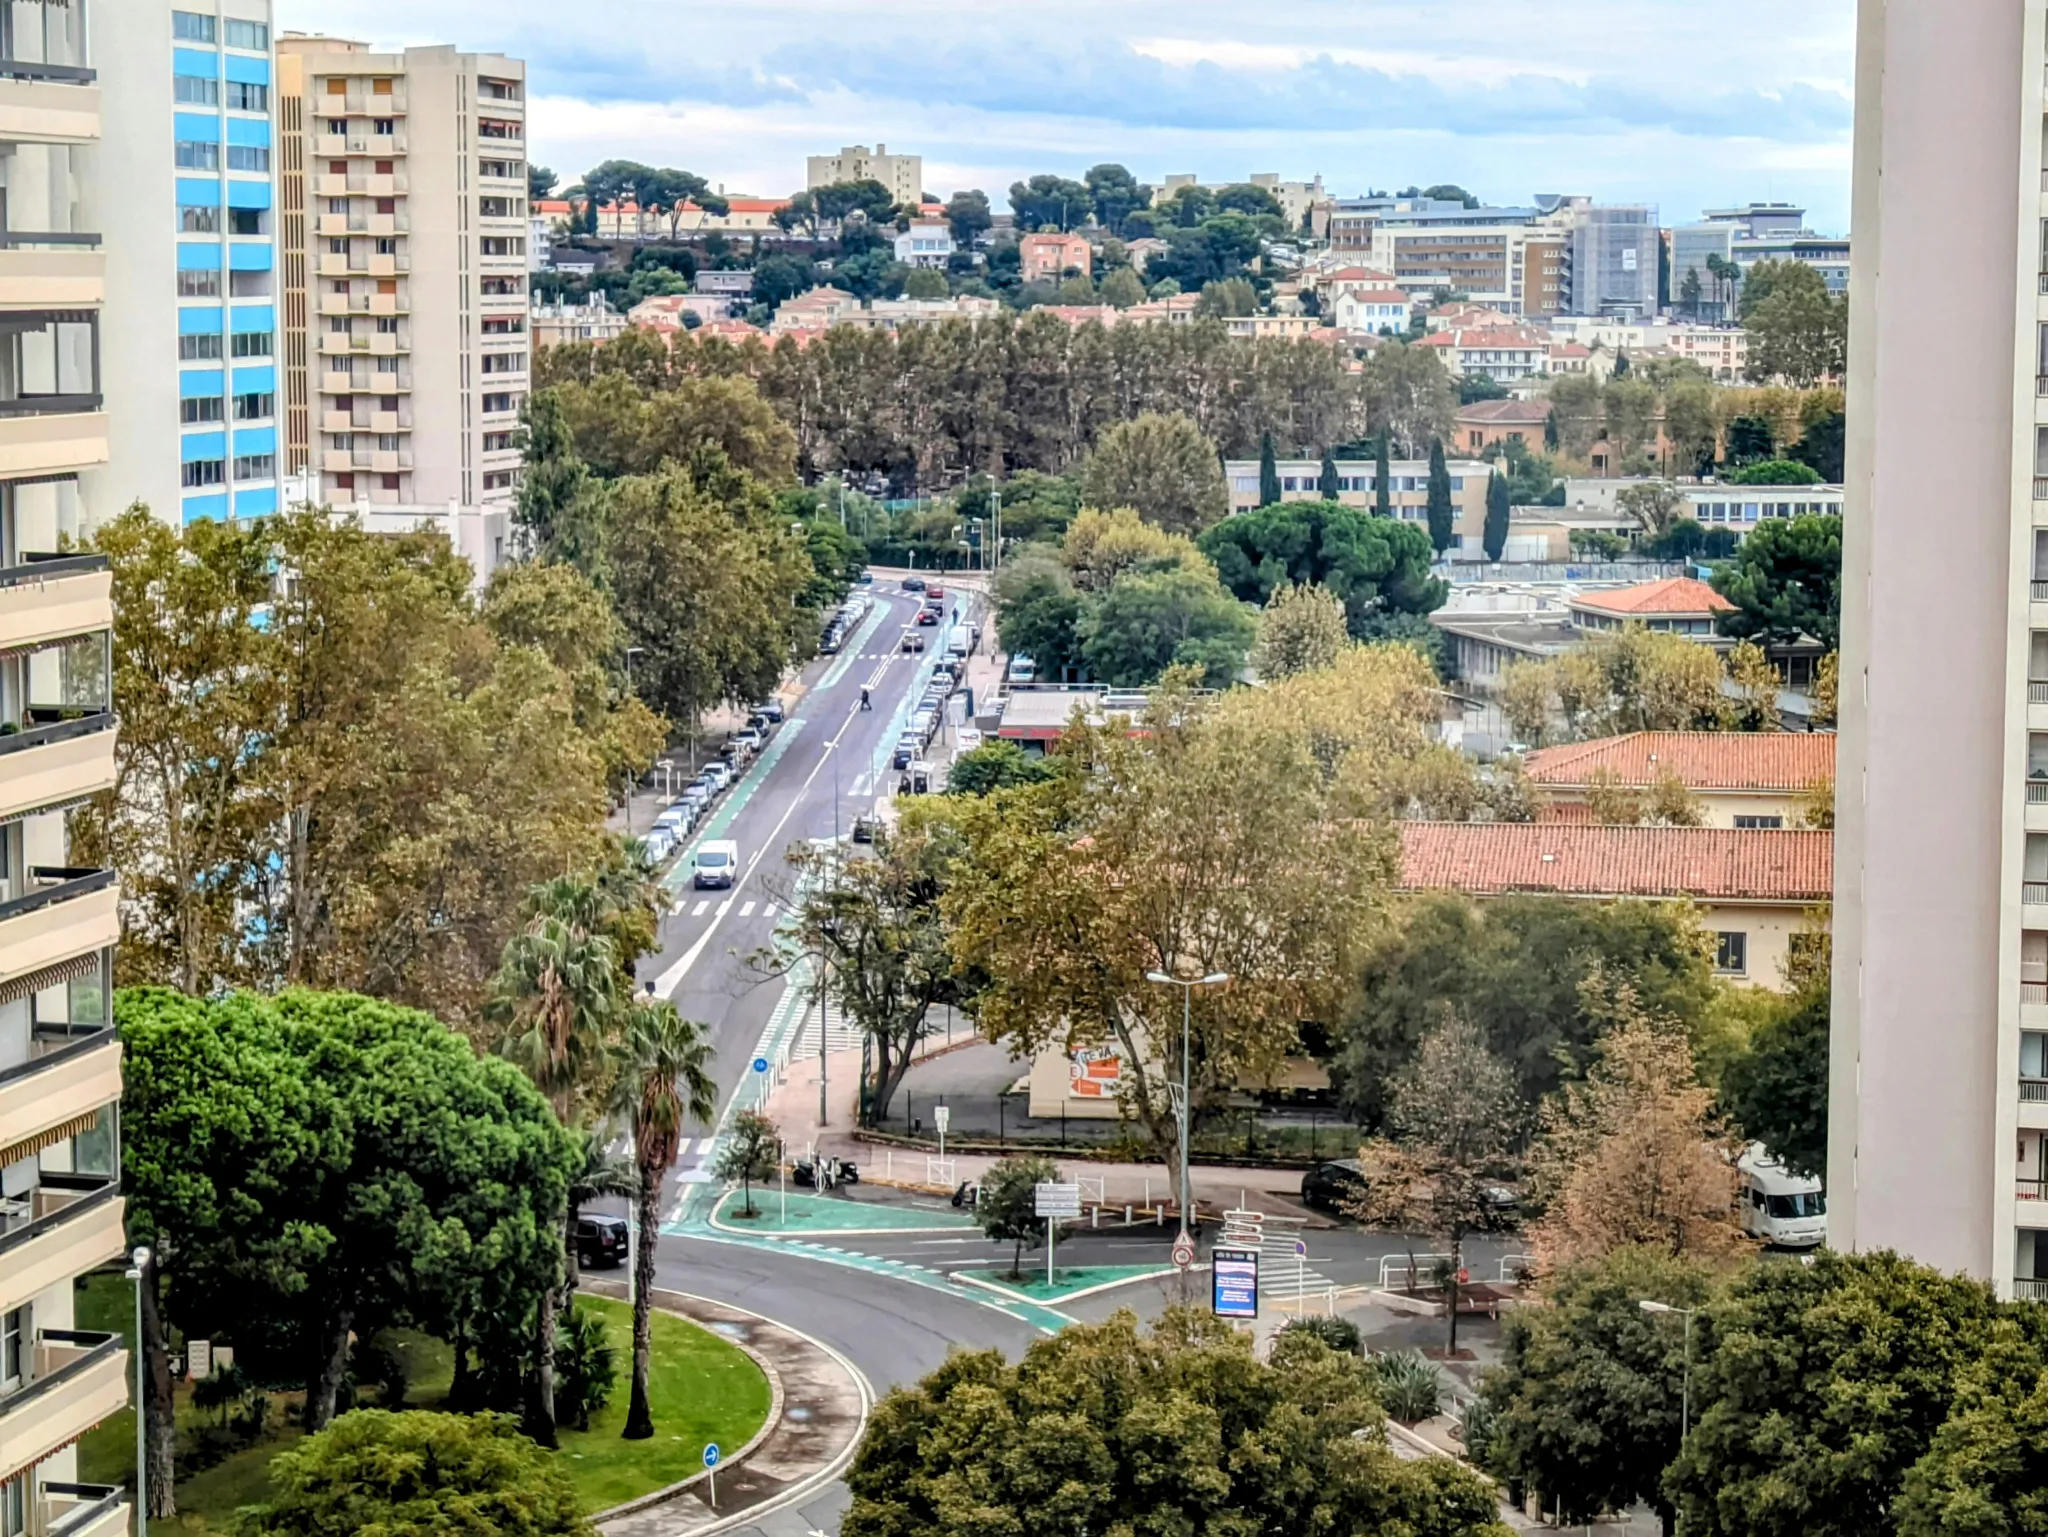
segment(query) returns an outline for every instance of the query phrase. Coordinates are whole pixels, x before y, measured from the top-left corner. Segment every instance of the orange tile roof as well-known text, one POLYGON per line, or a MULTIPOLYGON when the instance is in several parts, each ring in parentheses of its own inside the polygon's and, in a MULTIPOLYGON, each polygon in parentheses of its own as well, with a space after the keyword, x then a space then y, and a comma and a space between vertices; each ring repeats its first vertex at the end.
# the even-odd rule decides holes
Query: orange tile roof
POLYGON ((1597 826, 1554 823, 1407 823, 1402 825, 1402 884, 1410 890, 1447 889, 1480 896, 1525 891, 1604 897, 1681 898, 1716 901, 1746 900, 1806 904, 1829 900, 1832 892, 1832 835, 1831 831, 1597 826))
POLYGON ((1551 402, 1546 398, 1521 400, 1512 398, 1477 402, 1459 408, 1453 415, 1457 423, 1471 425, 1502 423, 1541 425, 1551 414, 1551 402))
POLYGON ((1794 792, 1835 776, 1835 736, 1831 733, 1794 732, 1640 732, 1541 749, 1526 756, 1525 771, 1535 783, 1570 787, 1588 784, 1604 768, 1626 785, 1647 786, 1664 774, 1675 774, 1689 790, 1794 792))
POLYGON ((1685 615, 1732 612, 1736 606, 1705 583, 1691 577, 1676 577, 1614 590, 1583 593, 1571 600, 1571 606, 1617 615, 1685 615))

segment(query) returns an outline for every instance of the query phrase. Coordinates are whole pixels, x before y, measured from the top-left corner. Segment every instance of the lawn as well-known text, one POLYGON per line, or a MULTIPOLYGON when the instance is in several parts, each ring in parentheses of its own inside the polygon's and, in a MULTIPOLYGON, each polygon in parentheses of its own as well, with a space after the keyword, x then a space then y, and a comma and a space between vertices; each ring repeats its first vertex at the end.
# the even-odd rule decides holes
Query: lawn
MULTIPOLYGON (((626 1442, 620 1436, 629 1399, 631 1316, 629 1305, 583 1294, 576 1305, 601 1313, 617 1353, 618 1376, 611 1403, 592 1417, 591 1430, 559 1432, 564 1465, 586 1508, 595 1512, 701 1472, 703 1445, 715 1440, 728 1457, 751 1439, 766 1419, 772 1395, 765 1376, 751 1358, 730 1342, 685 1320, 658 1312, 653 1316, 650 1401, 657 1434, 650 1440, 626 1442)), ((153 1537, 229 1532, 236 1510, 267 1497, 269 1460, 302 1438, 296 1423, 300 1394, 274 1394, 270 1429, 264 1439, 178 1481, 179 1516, 152 1523, 153 1537)), ((385 1338, 408 1364, 407 1407, 435 1408, 443 1401, 452 1381, 452 1354, 443 1341, 410 1331, 397 1331, 385 1338)), ((87 1435, 80 1444, 80 1479, 124 1485, 133 1481, 133 1413, 124 1409, 87 1435)), ((132 1290, 119 1276, 94 1276, 78 1292, 77 1327, 132 1333, 132 1290)), ((207 1417, 191 1409, 180 1396, 181 1452, 207 1417)))

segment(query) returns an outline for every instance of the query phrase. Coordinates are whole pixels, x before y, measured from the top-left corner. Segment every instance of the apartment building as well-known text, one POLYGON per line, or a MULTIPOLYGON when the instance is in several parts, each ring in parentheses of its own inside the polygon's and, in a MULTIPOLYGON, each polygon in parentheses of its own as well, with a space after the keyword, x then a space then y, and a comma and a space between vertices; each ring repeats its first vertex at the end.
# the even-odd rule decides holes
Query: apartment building
POLYGON ((110 337, 117 337, 119 365, 106 374, 112 474, 92 499, 110 507, 141 501, 170 522, 260 516, 276 510, 279 500, 274 92, 270 0, 139 0, 123 8, 120 25, 98 25, 92 45, 111 123, 99 157, 110 337))
POLYGON ((0 170, 5 240, 0 242, 0 401, 0 1529, 15 1533, 63 1531, 64 1537, 110 1537, 129 1528, 129 1508, 119 1488, 78 1483, 77 1441, 128 1403, 129 1360, 119 1335, 77 1329, 74 1282, 125 1253, 117 1119, 122 1053, 111 1022, 112 952, 119 935, 118 892, 112 871, 80 867, 69 840, 68 810, 114 785, 111 580, 104 557, 59 553, 62 538, 90 530, 81 482, 107 470, 110 429, 102 395, 101 338, 107 299, 106 207, 99 175, 105 94, 88 50, 136 19, 92 0, 60 5, 0 0, 0 170))
POLYGON ((1427 299, 1439 291, 1449 291, 1514 316, 1543 317, 1565 312, 1571 304, 1570 231, 1545 223, 1536 208, 1470 208, 1415 200, 1432 206, 1397 206, 1376 211, 1369 250, 1372 265, 1393 274, 1396 286, 1416 298, 1427 299))
POLYGON ((2033 681, 2048 627, 2048 500, 2033 495, 2037 445, 2048 422, 2048 298, 2043 171, 2048 8, 2042 1, 1960 8, 1933 0, 1861 0, 1856 61, 1848 420, 1828 1185, 1830 1243, 1845 1250, 1895 1249, 1943 1270, 1984 1277, 2002 1294, 2048 1300, 2048 1062, 2048 684, 2033 681))
POLYGON ((380 53, 349 39, 286 33, 277 42, 283 160, 284 340, 288 463, 329 506, 492 510, 515 501, 520 456, 514 438, 530 379, 526 245, 528 237, 524 63, 440 45, 380 53))
POLYGON ((1073 233, 1042 232, 1023 236, 1017 241, 1021 279, 1025 282, 1059 282, 1070 272, 1089 277, 1092 271, 1093 251, 1086 237, 1073 233))
POLYGON ((1658 279, 1661 236, 1656 208, 1643 205, 1606 206, 1589 204, 1571 209, 1569 227, 1571 241, 1569 311, 1578 314, 1653 318, 1659 311, 1658 279))
MULTIPOLYGON (((1493 470, 1485 461, 1454 459, 1447 460, 1456 527, 1461 539, 1476 545, 1483 531, 1486 492, 1493 470)), ((1389 498, 1392 515, 1410 522, 1426 522, 1428 460, 1392 460, 1389 467, 1389 498)), ((1376 506, 1376 468, 1374 459, 1336 459, 1338 502, 1358 509, 1376 506)), ((1281 480, 1282 502, 1322 500, 1320 459, 1279 459, 1275 465, 1281 480)), ((1227 461, 1224 467, 1233 514, 1251 511, 1260 504, 1260 468, 1257 460, 1227 461)))
POLYGON ((844 146, 836 154, 808 156, 806 164, 806 188, 811 189, 853 181, 872 180, 881 184, 897 204, 921 205, 923 201, 922 157, 914 155, 889 155, 885 144, 878 143, 871 151, 866 145, 844 146))

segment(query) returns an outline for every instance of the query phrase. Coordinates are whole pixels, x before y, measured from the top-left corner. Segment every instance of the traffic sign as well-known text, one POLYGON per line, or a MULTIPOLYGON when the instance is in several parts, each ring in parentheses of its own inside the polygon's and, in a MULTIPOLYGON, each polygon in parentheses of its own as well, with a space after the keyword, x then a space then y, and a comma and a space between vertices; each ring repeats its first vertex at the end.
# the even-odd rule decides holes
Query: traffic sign
POLYGON ((1078 1218, 1081 1214, 1081 1196, 1079 1183, 1039 1182, 1034 1187, 1034 1214, 1041 1218, 1078 1218))
POLYGON ((714 1468, 719 1464, 721 1455, 719 1446, 715 1443, 708 1443, 705 1447, 703 1453, 703 1461, 707 1469, 714 1468))
POLYGON ((936 1129, 942 1136, 949 1128, 949 1107, 943 1104, 934 1108, 933 1115, 936 1129))
POLYGON ((1212 1250, 1212 1313, 1219 1318, 1255 1320, 1258 1316, 1258 1250, 1212 1250))
POLYGON ((1305 1240, 1297 1238, 1293 1246, 1296 1257, 1302 1259, 1306 1258, 1308 1250, 1305 1240))
POLYGON ((752 1070, 757 1073, 766 1073, 769 1068, 769 1060, 764 1056, 756 1056, 752 1062, 752 1070))
POLYGON ((1173 1263, 1179 1268, 1184 1270, 1191 1267, 1195 1262, 1196 1252, 1193 1244, 1184 1237, 1176 1240, 1172 1250, 1173 1263))

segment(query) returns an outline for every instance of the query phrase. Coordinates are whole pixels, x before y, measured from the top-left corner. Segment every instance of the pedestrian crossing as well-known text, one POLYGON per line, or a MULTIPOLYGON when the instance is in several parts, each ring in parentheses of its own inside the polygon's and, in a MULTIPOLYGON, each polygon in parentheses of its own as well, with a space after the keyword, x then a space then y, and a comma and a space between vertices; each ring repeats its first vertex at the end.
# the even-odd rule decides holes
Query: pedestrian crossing
MULTIPOLYGON (((859 1048, 863 1036, 857 1025, 845 1017, 836 1001, 828 998, 825 1005, 825 1028, 826 1050, 832 1052, 859 1048)), ((793 1060, 815 1057, 818 1053, 818 1006, 812 1001, 806 1004, 799 1029, 789 1048, 789 1058, 793 1060)))
MULTIPOLYGON (((741 903, 738 914, 742 919, 754 916, 758 907, 762 917, 774 918, 779 910, 779 904, 774 901, 761 902, 751 899, 741 903)), ((689 917, 702 917, 713 909, 713 899, 698 899, 689 910, 689 917)), ((724 917, 732 907, 732 901, 728 899, 717 903, 714 916, 724 917)))

